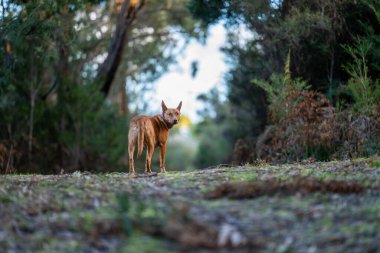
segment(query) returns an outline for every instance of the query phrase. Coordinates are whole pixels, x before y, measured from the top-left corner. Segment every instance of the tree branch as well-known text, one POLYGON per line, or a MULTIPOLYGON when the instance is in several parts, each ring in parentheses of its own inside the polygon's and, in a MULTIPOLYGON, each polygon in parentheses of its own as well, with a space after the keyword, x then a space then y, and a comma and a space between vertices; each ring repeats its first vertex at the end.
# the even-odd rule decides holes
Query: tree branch
POLYGON ((144 6, 144 1, 142 0, 138 7, 130 4, 130 1, 126 0, 123 4, 122 8, 117 18, 117 24, 106 59, 100 67, 98 72, 97 79, 101 84, 101 91, 106 98, 109 92, 116 73, 121 61, 126 39, 128 29, 132 23, 136 18, 136 13, 144 6))

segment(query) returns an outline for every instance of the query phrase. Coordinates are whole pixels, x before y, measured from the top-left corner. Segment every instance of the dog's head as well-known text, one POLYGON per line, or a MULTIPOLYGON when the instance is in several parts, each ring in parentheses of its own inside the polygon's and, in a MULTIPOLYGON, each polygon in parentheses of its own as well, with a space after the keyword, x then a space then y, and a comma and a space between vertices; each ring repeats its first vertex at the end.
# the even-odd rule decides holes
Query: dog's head
POLYGON ((170 128, 179 122, 180 118, 180 112, 182 104, 182 100, 179 104, 177 108, 167 108, 163 100, 162 103, 162 113, 164 121, 168 124, 169 128, 170 128))

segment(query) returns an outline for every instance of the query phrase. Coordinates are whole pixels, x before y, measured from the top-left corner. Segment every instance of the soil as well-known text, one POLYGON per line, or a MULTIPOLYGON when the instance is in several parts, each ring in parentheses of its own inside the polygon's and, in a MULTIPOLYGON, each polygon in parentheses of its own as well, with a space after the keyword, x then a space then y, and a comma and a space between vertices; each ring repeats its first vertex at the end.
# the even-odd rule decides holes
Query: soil
POLYGON ((92 174, 87 172, 59 175, 0 175, 0 252, 380 252, 380 164, 378 158, 353 160, 276 165, 260 164, 235 167, 221 167, 203 170, 160 173, 149 175, 130 176, 126 173, 92 174))

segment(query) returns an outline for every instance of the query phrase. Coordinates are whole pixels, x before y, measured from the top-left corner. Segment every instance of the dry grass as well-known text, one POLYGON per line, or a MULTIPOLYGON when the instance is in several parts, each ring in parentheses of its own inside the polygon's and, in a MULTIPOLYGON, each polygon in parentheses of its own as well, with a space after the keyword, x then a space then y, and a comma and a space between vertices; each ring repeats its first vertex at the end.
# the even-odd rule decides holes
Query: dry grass
POLYGON ((306 178, 300 177, 288 181, 284 181, 277 179, 273 179, 256 182, 234 183, 225 183, 206 193, 206 198, 211 199, 223 198, 236 199, 255 198, 264 195, 284 194, 307 193, 319 192, 326 193, 348 194, 357 193, 362 193, 367 189, 361 184, 356 182, 352 182, 335 180, 325 181, 318 179, 306 178))

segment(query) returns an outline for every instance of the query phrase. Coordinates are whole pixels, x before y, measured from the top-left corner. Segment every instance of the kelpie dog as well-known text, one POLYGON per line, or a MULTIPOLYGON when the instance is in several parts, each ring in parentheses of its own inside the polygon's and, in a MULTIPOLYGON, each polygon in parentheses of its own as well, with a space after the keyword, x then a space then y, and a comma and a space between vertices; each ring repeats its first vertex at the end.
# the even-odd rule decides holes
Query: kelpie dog
POLYGON ((151 160, 155 147, 160 147, 160 162, 161 172, 165 173, 165 160, 166 146, 169 134, 169 130, 180 121, 180 112, 182 104, 182 100, 176 109, 170 108, 168 109, 163 100, 162 102, 162 114, 151 117, 145 116, 137 116, 131 119, 128 136, 129 170, 131 174, 135 174, 134 165, 134 161, 133 157, 136 143, 138 144, 138 151, 137 158, 142 154, 143 148, 145 145, 147 148, 145 173, 151 173, 151 160))

